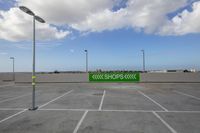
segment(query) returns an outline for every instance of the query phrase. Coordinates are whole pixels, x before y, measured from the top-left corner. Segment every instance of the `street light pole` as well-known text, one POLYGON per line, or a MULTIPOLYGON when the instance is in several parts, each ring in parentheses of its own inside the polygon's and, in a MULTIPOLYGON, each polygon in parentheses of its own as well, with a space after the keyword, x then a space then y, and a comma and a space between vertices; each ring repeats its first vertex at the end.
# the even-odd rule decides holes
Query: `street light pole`
POLYGON ((15 58, 13 57, 11 57, 9 58, 13 60, 13 81, 15 81, 15 58))
POLYGON ((32 73, 32 85, 33 89, 32 98, 32 106, 31 110, 36 110, 38 107, 35 106, 35 87, 36 83, 35 79, 36 81, 35 70, 35 16, 33 16, 33 50, 32 48, 33 57, 32 62, 33 60, 32 64, 33 66, 32 70, 33 68, 32 73))
POLYGON ((141 50, 143 54, 143 72, 145 72, 145 50, 141 50))
POLYGON ((36 20, 41 23, 45 23, 45 21, 41 18, 40 17, 35 15, 31 10, 24 6, 20 6, 19 9, 28 14, 32 16, 33 16, 33 62, 32 66, 33 64, 32 75, 32 85, 33 89, 32 96, 32 108, 28 109, 31 110, 36 110, 38 107, 35 106, 35 89, 36 83, 35 68, 35 20, 36 20))
POLYGON ((88 50, 85 50, 86 56, 86 73, 88 73, 88 50))

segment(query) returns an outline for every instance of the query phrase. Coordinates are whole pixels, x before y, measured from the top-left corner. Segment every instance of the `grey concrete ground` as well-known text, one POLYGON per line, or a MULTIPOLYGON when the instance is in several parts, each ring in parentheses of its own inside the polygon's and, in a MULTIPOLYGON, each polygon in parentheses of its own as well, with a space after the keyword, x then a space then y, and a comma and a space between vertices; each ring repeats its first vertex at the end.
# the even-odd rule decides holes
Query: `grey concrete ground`
POLYGON ((36 103, 39 107, 39 109, 35 111, 29 111, 28 108, 31 107, 31 96, 32 87, 28 84, 19 84, 7 86, 0 86, 0 132, 5 133, 74 133, 199 133, 200 129, 200 83, 187 83, 177 84, 179 83, 167 84, 151 84, 113 83, 61 83, 59 84, 38 84, 36 88, 36 103))

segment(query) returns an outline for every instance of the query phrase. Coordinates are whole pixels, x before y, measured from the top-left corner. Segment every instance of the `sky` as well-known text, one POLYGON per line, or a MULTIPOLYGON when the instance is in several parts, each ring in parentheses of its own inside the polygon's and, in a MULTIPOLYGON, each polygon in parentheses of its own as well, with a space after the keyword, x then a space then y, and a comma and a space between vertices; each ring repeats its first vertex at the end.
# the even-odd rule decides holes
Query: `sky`
POLYGON ((36 71, 85 71, 85 54, 84 50, 88 49, 89 65, 89 70, 94 70, 98 69, 107 70, 142 70, 142 54, 141 50, 145 49, 146 70, 182 69, 195 69, 200 70, 200 18, 200 0, 108 0, 54 0, 45 1, 37 0, 32 1, 28 0, 0 0, 0 72, 8 72, 12 71, 12 61, 9 57, 15 57, 15 70, 19 72, 27 72, 32 71, 32 20, 32 16, 28 15, 20 10, 18 6, 25 6, 32 10, 37 15, 44 19, 47 23, 43 24, 36 21, 36 71))

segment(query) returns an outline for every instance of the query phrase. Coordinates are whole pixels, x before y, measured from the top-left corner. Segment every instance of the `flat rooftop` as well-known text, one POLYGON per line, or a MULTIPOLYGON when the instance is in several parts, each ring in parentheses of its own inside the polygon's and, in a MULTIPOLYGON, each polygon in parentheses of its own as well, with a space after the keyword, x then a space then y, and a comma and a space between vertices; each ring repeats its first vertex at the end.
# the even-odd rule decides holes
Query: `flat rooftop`
POLYGON ((39 108, 35 111, 28 111, 32 103, 32 85, 26 84, 4 85, 0 86, 0 132, 7 133, 33 133, 37 132, 48 133, 59 133, 63 132, 72 133, 162 133, 199 133, 200 129, 200 83, 138 83, 140 84, 129 83, 52 83, 38 84, 36 87, 36 104, 39 108))

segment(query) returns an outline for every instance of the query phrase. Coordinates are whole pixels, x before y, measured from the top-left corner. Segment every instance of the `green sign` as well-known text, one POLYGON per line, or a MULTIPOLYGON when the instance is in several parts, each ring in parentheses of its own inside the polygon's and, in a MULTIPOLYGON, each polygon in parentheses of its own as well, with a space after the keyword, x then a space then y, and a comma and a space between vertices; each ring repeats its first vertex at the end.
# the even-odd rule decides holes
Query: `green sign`
POLYGON ((139 73, 131 72, 92 72, 90 73, 89 74, 89 81, 92 82, 139 82, 140 80, 140 75, 139 73))

